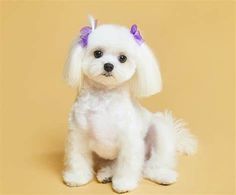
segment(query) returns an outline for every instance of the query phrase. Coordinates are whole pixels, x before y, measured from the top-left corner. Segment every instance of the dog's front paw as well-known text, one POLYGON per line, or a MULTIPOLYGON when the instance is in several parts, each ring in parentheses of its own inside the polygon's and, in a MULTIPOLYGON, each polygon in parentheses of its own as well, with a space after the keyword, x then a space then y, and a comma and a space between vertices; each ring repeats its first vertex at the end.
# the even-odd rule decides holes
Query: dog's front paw
POLYGON ((122 178, 124 177, 120 178, 116 177, 114 178, 113 176, 112 183, 112 187, 115 191, 119 193, 123 193, 133 190, 137 187, 138 183, 138 181, 136 179, 132 178, 133 179, 126 177, 128 178, 122 178))
POLYGON ((176 171, 166 168, 159 168, 157 169, 146 169, 144 172, 144 177, 160 184, 167 185, 174 183, 175 183, 178 175, 176 171))
POLYGON ((99 170, 98 171, 96 175, 97 180, 102 183, 108 183, 112 181, 112 168, 108 166, 106 167, 105 167, 99 170))
POLYGON ((65 184, 71 187, 75 187, 87 184, 93 177, 92 173, 87 172, 71 171, 65 171, 63 174, 63 179, 65 184))

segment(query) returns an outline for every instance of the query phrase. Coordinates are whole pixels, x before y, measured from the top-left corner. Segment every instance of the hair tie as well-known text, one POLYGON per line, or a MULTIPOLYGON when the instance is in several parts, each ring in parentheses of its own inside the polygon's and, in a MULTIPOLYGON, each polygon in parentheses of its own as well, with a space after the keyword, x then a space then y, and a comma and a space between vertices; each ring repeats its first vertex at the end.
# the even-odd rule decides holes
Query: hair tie
POLYGON ((91 32, 92 32, 92 28, 88 26, 83 27, 80 31, 80 37, 79 44, 83 47, 87 46, 88 42, 88 37, 91 32))
POLYGON ((90 26, 86 26, 81 29, 80 32, 80 38, 79 43, 82 47, 86 47, 88 43, 88 38, 91 32, 94 31, 97 26, 97 20, 95 19, 90 15, 88 18, 89 20, 90 26))
POLYGON ((130 32, 133 36, 136 42, 140 45, 144 42, 144 41, 139 31, 138 30, 136 23, 135 25, 134 23, 131 27, 130 32))

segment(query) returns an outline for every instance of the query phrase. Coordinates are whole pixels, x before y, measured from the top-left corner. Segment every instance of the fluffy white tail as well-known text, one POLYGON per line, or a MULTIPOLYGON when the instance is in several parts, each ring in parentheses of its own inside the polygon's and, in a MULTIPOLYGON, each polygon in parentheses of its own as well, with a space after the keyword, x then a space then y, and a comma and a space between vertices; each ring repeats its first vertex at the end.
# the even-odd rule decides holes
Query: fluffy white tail
POLYGON ((186 126, 186 123, 181 119, 175 119, 170 111, 166 111, 163 113, 156 113, 158 116, 162 115, 162 116, 166 122, 167 122, 172 126, 174 131, 176 134, 176 143, 177 143, 176 147, 178 152, 182 154, 191 155, 193 155, 197 150, 197 141, 195 137, 191 134, 186 126))

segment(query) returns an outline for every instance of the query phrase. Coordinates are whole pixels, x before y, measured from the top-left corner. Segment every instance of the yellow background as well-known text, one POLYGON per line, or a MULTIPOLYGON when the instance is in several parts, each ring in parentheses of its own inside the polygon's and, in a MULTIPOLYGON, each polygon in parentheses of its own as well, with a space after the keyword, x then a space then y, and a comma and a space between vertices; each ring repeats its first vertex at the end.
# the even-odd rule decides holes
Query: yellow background
POLYGON ((192 131, 199 139, 199 153, 192 157, 180 157, 180 162, 178 168, 180 175, 178 182, 170 186, 162 186, 143 180, 138 189, 131 194, 162 194, 166 193, 187 194, 214 194, 218 193, 227 194, 233 194, 235 181, 235 166, 234 156, 235 152, 234 125, 234 74, 235 46, 234 13, 235 9, 233 1, 193 1, 92 1, 14 1, 1 1, 1 92, 1 179, 1 187, 0 191, 4 194, 12 193, 21 194, 64 194, 68 193, 83 194, 87 193, 94 194, 112 193, 110 184, 105 185, 99 184, 95 181, 81 188, 69 188, 62 183, 61 173, 63 166, 64 139, 66 134, 67 116, 75 95, 75 89, 71 89, 63 82, 61 74, 71 41, 77 36, 81 27, 87 24, 87 14, 93 14, 102 23, 113 23, 129 26, 134 23, 138 24, 145 39, 153 49, 160 62, 164 86, 164 91, 141 102, 152 111, 162 111, 166 108, 172 110, 176 116, 183 118, 187 121, 192 131))

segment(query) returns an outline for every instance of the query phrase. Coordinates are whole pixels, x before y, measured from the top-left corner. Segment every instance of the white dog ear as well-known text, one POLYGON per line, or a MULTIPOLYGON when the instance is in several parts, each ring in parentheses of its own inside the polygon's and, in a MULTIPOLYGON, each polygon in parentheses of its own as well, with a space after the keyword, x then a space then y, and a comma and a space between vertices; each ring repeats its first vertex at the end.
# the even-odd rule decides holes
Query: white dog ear
POLYGON ((137 97, 147 97, 155 94, 161 91, 162 87, 162 83, 159 65, 153 53, 150 48, 145 44, 147 43, 144 43, 138 46, 139 48, 135 58, 136 58, 136 66, 137 64, 136 72, 133 79, 131 81, 131 89, 133 94, 137 97))
POLYGON ((90 28, 92 31, 95 30, 95 29, 97 25, 97 20, 95 19, 91 16, 89 16, 88 18, 91 27, 87 27, 88 26, 83 27, 80 31, 80 36, 79 40, 76 40, 72 47, 68 58, 64 68, 64 77, 70 86, 77 87, 80 89, 82 85, 83 76, 82 71, 82 64, 84 53, 85 48, 87 44, 87 41, 89 34, 92 32, 88 29, 90 28))
POLYGON ((84 54, 84 48, 79 44, 77 43, 73 44, 73 45, 69 54, 69 56, 65 65, 64 72, 64 77, 70 86, 80 88, 82 85, 82 62, 84 54))

